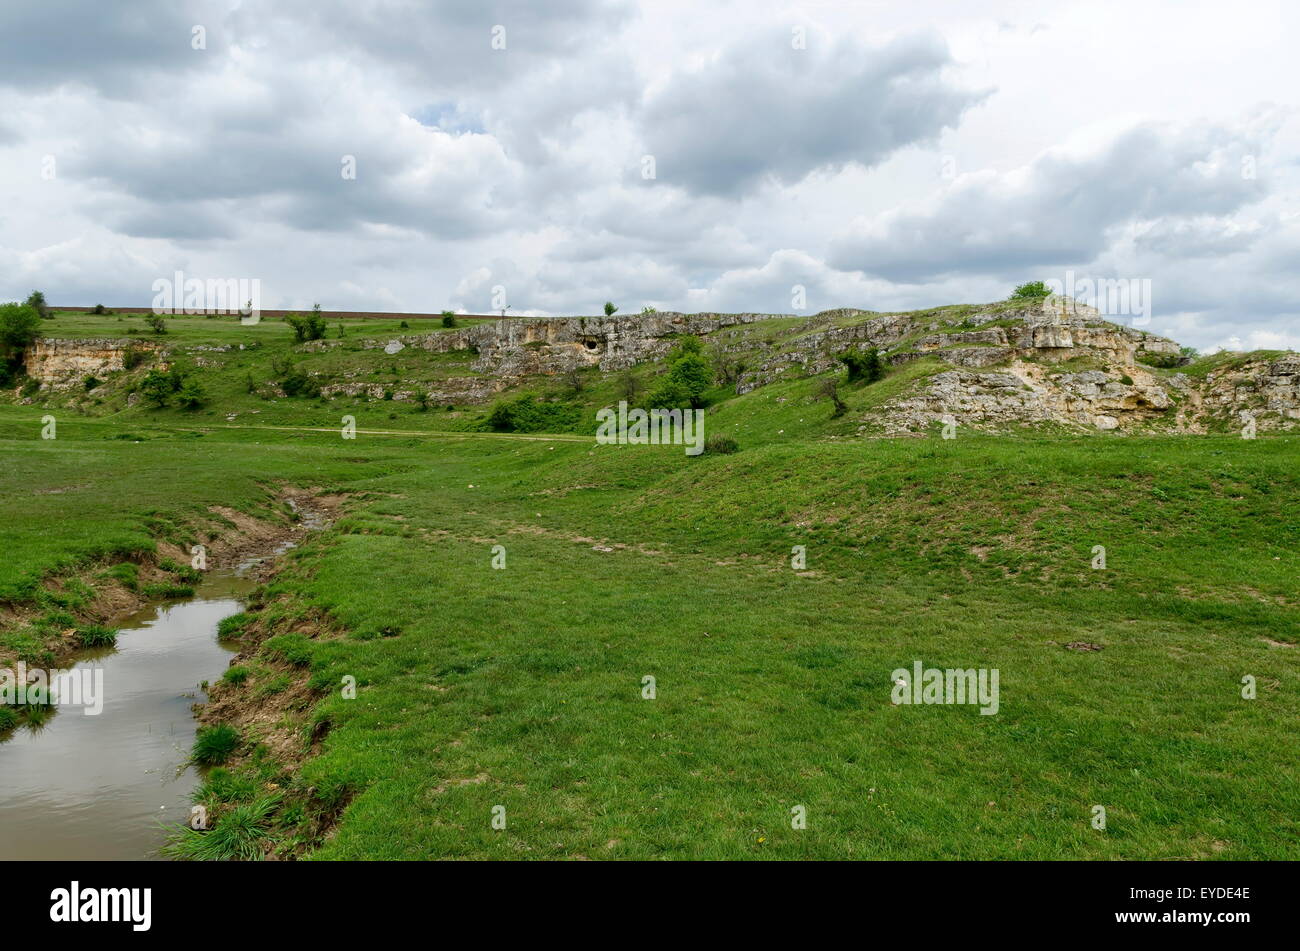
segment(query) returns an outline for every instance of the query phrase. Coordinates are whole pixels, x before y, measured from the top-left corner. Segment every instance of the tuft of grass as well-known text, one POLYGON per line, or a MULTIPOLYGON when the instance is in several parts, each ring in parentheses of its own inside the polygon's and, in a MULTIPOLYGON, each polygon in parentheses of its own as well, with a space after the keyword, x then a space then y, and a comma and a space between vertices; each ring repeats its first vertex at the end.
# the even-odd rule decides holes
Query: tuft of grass
POLYGON ((237 686, 245 683, 251 674, 250 668, 241 665, 237 665, 229 668, 224 672, 221 679, 224 683, 237 686))
POLYGON ((227 724, 219 724, 214 726, 200 729, 196 735, 191 755, 193 762, 202 765, 218 765, 226 762, 238 747, 240 742, 240 737, 236 728, 227 724))
POLYGON ((196 861, 253 861, 261 859, 274 846, 275 837, 272 825, 272 816, 283 798, 275 795, 261 798, 253 802, 237 805, 218 818, 211 830, 205 831, 192 829, 187 826, 176 826, 162 850, 163 854, 176 859, 196 861))
POLYGON ((89 625, 77 630, 77 641, 83 647, 103 647, 115 645, 119 630, 97 625, 89 625))
POLYGON ((222 619, 218 624, 217 637, 222 640, 235 639, 239 638, 245 631, 252 618, 248 613, 241 612, 222 619))

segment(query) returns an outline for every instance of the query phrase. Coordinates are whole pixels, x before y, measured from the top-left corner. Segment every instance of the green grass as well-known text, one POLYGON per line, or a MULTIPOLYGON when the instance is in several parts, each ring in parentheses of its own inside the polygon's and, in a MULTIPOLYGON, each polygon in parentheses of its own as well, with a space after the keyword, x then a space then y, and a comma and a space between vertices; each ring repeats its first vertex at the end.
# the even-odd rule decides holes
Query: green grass
MULTIPOLYGON (((172 854, 193 858, 258 857, 269 850, 316 859, 519 858, 1300 859, 1300 769, 1292 740, 1299 709, 1300 438, 1027 435, 857 439, 855 416, 943 367, 922 359, 867 387, 841 389, 853 412, 836 421, 812 379, 791 379, 709 407, 705 433, 734 437, 741 451, 687 458, 679 447, 596 446, 591 439, 437 433, 446 417, 403 409, 401 435, 219 428, 171 411, 67 418, 54 442, 39 439, 40 407, 0 407, 0 596, 36 604, 49 573, 96 563, 100 572, 167 539, 187 545, 221 529, 213 504, 272 517, 282 483, 350 492, 346 512, 332 528, 305 540, 222 635, 240 635, 248 677, 224 687, 277 713, 211 744, 231 758, 197 793, 216 818, 211 832, 181 832, 172 854), (969 706, 892 706, 890 672, 919 660, 927 666, 1000 670, 1000 712, 985 717, 969 706), (292 731, 293 762, 277 763, 269 730, 292 731), (1107 831, 1091 828, 1092 806, 1107 807, 1107 831), (807 571, 790 567, 793 547, 806 548, 807 571), (807 829, 790 828, 793 807, 806 807, 807 829), (1244 676, 1256 678, 1257 699, 1241 697, 1244 676), (506 547, 506 569, 491 567, 496 544, 506 547), (1106 548, 1106 569, 1090 567, 1096 545, 1106 548), (493 807, 505 806, 506 829, 492 828, 493 807), (656 699, 642 699, 644 677, 656 678, 656 699), (356 678, 356 699, 343 697, 344 678, 356 678)), ((616 404, 617 378, 592 375, 576 404, 616 404)), ((281 400, 284 425, 310 425, 314 405, 281 400)), ((32 617, 38 627, 76 608, 48 601, 32 617)), ((40 634, 27 628, 0 634, 21 647, 40 634)))
POLYGON ((220 724, 200 729, 196 735, 190 759, 201 765, 218 765, 227 761, 240 744, 240 736, 236 729, 226 724, 220 724))

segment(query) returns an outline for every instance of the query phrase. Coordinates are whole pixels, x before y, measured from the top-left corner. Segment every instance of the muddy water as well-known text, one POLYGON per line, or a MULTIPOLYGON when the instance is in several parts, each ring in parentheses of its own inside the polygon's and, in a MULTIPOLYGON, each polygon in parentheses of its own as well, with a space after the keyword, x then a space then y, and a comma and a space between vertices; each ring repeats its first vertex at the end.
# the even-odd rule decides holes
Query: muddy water
POLYGON ((104 702, 101 714, 89 717, 76 707, 59 708, 40 729, 18 728, 0 747, 0 859, 155 859, 166 836, 162 825, 184 822, 188 816, 190 793, 200 780, 196 769, 185 764, 197 729, 190 705, 205 698, 197 685, 221 677, 232 651, 220 644, 216 636, 218 621, 243 609, 241 599, 254 583, 235 574, 213 572, 204 577, 193 599, 155 604, 121 621, 117 647, 82 651, 74 659, 77 666, 102 665, 104 702))

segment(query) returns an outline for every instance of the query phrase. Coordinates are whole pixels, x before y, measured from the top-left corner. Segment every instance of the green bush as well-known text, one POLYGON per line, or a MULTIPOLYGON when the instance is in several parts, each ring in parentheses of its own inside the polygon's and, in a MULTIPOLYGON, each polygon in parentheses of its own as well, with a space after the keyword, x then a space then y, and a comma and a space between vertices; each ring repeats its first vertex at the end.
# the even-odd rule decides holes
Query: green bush
POLYGON ((225 683, 236 686, 241 685, 246 682, 251 673, 249 667, 237 665, 229 668, 224 672, 221 679, 225 683))
POLYGON ((166 372, 156 369, 152 369, 146 375, 139 385, 139 391, 146 401, 159 408, 166 407, 174 394, 180 390, 183 384, 183 376, 175 369, 166 372))
POLYGON ((487 429, 498 432, 572 432, 581 420, 581 413, 576 407, 565 404, 538 401, 532 394, 522 396, 512 401, 504 401, 495 405, 487 420, 487 429))
POLYGON ((35 290, 29 296, 25 303, 30 307, 34 309, 42 319, 51 319, 53 315, 48 306, 43 292, 35 290))
POLYGON ((186 380, 177 393, 177 401, 184 408, 193 410, 199 408, 206 402, 206 394, 200 385, 195 380, 186 380))
POLYGON ((442 311, 441 325, 446 328, 453 328, 457 326, 457 320, 455 314, 451 311, 442 311))
POLYGON ((145 320, 155 335, 164 335, 168 333, 165 319, 162 315, 154 313, 146 316, 145 320))
POLYGON ((1180 354, 1174 354, 1147 352, 1141 352, 1136 356, 1137 362, 1153 367, 1166 369, 1176 367, 1188 362, 1186 357, 1180 354))
POLYGON ((873 383, 883 378, 885 371, 879 352, 875 347, 863 352, 856 347, 840 355, 839 360, 847 366, 849 382, 863 381, 868 384, 873 383))
POLYGON ((1014 301, 1036 300, 1048 297, 1052 293, 1043 281, 1032 281, 1017 286, 1008 299, 1014 301))
POLYGON ((0 360, 15 365, 20 364, 23 353, 35 340, 39 334, 41 316, 35 308, 27 304, 13 303, 0 304, 0 360))
POLYGON ((285 321, 292 327, 297 341, 302 342, 324 338, 327 330, 326 322, 321 313, 320 304, 315 304, 311 314, 307 316, 292 314, 286 316, 285 321))
POLYGON ((733 437, 725 435, 713 435, 706 438, 704 447, 706 453, 728 454, 732 454, 740 450, 737 442, 733 437))

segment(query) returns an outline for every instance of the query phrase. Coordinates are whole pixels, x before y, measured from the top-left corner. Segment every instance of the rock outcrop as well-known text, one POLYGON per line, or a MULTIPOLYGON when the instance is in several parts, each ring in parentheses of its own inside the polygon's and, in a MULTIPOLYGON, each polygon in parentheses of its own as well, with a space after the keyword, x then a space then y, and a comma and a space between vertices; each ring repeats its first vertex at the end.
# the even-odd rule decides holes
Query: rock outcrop
POLYGON ((134 341, 118 339, 93 339, 75 340, 42 338, 35 341, 25 354, 25 369, 28 376, 49 387, 62 388, 79 384, 88 376, 101 376, 125 369, 128 351, 153 352, 161 349, 160 345, 147 341, 134 341))

